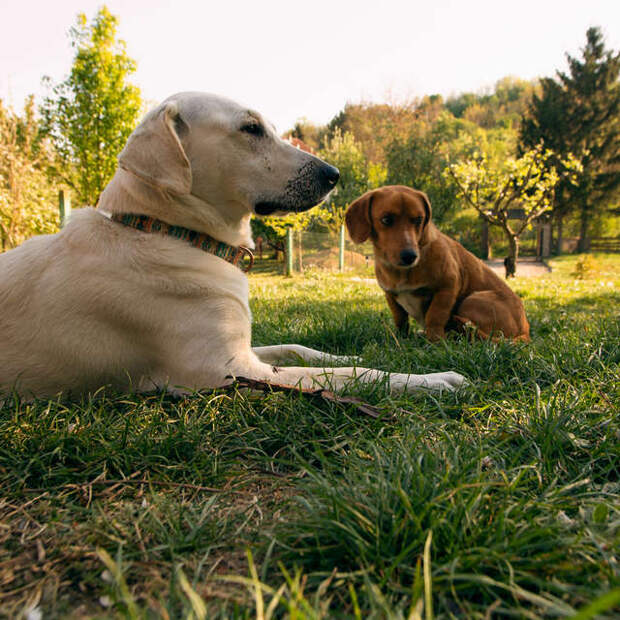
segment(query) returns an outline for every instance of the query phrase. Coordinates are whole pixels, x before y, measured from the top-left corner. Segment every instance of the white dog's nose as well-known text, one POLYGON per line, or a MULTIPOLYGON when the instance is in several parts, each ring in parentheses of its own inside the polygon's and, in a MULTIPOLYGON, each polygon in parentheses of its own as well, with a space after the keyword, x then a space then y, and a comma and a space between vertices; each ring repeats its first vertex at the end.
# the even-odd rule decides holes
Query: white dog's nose
POLYGON ((324 162, 321 168, 320 173, 326 184, 331 187, 335 186, 339 179, 340 175, 339 170, 335 167, 325 163, 324 162))

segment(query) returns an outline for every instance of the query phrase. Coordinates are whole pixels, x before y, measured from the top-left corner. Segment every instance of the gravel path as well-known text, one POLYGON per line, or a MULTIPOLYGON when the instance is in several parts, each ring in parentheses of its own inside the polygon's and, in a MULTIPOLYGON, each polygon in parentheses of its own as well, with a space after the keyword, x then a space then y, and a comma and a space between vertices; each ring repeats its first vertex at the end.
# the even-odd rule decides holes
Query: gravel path
MULTIPOLYGON (((527 257, 518 260, 517 265, 516 275, 522 277, 540 277, 551 273, 552 268, 544 262, 539 262, 532 258, 527 257)), ((484 262, 501 277, 505 278, 505 271, 503 259, 491 259, 484 262)), ((352 280, 357 281, 362 281, 371 284, 375 282, 375 278, 367 278, 353 277, 352 280)))
MULTIPOLYGON (((550 266, 543 262, 539 262, 533 259, 527 258, 517 260, 516 275, 524 277, 537 277, 544 276, 550 273, 552 270, 550 266)), ((505 277, 505 270, 503 262, 503 259, 491 259, 484 262, 501 277, 505 277)))

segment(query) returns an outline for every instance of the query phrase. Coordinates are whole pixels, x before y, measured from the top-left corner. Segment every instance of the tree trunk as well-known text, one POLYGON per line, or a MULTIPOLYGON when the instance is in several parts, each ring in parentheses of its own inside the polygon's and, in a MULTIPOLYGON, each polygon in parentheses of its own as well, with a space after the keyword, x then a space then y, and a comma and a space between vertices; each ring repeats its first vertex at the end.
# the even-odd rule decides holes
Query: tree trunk
POLYGON ((480 246, 481 258, 483 260, 488 260, 490 256, 489 239, 489 224, 487 220, 482 216, 480 216, 481 220, 481 248, 480 246))
POLYGON ((563 236, 563 216, 559 214, 556 218, 557 233, 556 244, 556 254, 558 255, 562 254, 563 236))
POLYGON ((586 205, 582 205, 580 217, 580 234, 578 242, 578 252, 582 253, 587 251, 588 247, 588 239, 587 237, 589 221, 589 217, 590 215, 586 205))
POLYGON ((506 231, 509 243, 509 255, 505 258, 504 263, 506 274, 506 278, 516 275, 516 271, 519 249, 519 239, 517 235, 506 231))

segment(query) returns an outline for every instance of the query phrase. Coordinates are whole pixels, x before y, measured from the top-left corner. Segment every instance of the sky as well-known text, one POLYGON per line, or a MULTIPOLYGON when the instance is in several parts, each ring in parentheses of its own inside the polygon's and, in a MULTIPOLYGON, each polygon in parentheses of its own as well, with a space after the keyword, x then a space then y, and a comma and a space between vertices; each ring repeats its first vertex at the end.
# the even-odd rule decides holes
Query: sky
MULTIPOLYGON (((464 92, 488 91, 500 78, 510 75, 525 79, 553 75, 556 70, 566 69, 565 52, 579 56, 588 26, 601 26, 609 49, 620 49, 620 0, 424 0, 376 0, 370 3, 359 0, 268 0, 241 2, 234 0, 109 0, 105 4, 120 19, 119 32, 138 68, 132 79, 148 102, 156 103, 176 92, 188 90, 212 92, 230 97, 261 112, 283 132, 303 117, 315 123, 326 123, 349 102, 400 102, 436 93, 446 97, 464 92)), ((58 83, 69 73, 73 56, 68 33, 79 12, 91 19, 103 2, 87 0, 0 0, 0 99, 19 110, 26 96, 33 92, 39 101, 47 93, 40 80, 46 74, 58 83)))

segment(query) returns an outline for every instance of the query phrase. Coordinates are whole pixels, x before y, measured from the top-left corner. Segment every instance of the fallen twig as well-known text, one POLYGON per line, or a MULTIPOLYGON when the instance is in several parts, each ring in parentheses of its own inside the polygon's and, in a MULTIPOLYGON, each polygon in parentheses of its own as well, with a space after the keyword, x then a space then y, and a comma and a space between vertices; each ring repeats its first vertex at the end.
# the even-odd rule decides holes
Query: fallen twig
POLYGON ((198 491, 204 491, 216 493, 229 493, 244 494, 244 492, 228 488, 219 488, 192 484, 190 483, 181 483, 168 481, 128 478, 126 479, 104 480, 95 480, 90 482, 78 483, 68 483, 47 488, 48 489, 32 488, 26 488, 23 492, 36 492, 56 490, 62 488, 70 488, 81 489, 95 485, 99 486, 134 485, 154 485, 188 489, 198 491))
POLYGON ((237 376, 234 383, 230 386, 232 389, 245 388, 257 390, 264 392, 275 392, 296 393, 314 400, 321 400, 346 405, 353 405, 358 412, 376 419, 380 418, 390 420, 395 418, 394 414, 388 414, 369 404, 356 397, 347 397, 339 396, 329 390, 321 388, 315 390, 292 385, 275 383, 263 381, 237 376))

